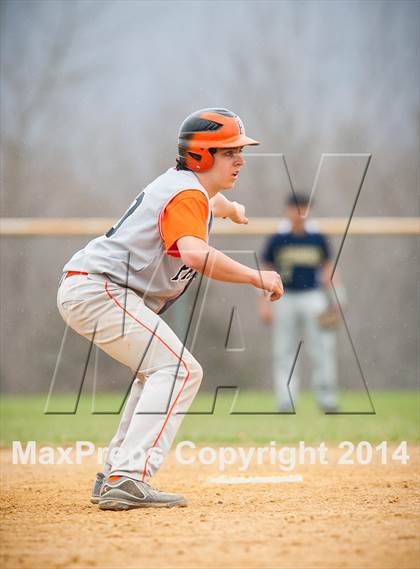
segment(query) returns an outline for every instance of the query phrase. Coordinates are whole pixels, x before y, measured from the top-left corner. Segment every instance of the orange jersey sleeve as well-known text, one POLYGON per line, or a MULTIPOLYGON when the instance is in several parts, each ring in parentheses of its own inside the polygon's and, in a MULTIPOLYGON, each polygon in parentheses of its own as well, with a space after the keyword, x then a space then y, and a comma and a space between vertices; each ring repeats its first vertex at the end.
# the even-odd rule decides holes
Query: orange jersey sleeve
POLYGON ((162 238, 168 255, 176 257, 180 257, 179 251, 176 243, 179 238, 186 236, 193 236, 201 239, 207 241, 207 226, 209 206, 208 201, 201 191, 197 190, 185 190, 176 195, 169 203, 163 211, 160 222, 162 238))

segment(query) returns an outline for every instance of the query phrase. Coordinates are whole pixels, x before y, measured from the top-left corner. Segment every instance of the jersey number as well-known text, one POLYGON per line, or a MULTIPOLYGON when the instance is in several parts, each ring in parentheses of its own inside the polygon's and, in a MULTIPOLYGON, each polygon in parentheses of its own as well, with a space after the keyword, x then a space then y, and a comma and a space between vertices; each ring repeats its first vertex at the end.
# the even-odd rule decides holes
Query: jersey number
POLYGON ((142 202, 144 197, 144 192, 141 192, 137 198, 133 202, 125 213, 117 223, 113 226, 106 232, 105 236, 109 238, 117 231, 122 224, 139 206, 142 202))

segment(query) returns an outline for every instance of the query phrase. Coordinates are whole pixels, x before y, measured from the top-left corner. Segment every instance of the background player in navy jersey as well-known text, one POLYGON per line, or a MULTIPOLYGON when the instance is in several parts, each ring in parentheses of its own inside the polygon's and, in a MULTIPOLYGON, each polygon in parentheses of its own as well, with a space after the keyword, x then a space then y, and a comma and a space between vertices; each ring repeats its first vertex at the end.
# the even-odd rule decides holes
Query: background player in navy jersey
POLYGON ((300 341, 304 338, 304 345, 311 358, 312 383, 318 405, 325 412, 337 412, 337 402, 336 385, 337 380, 336 357, 336 336, 335 329, 339 314, 338 307, 334 305, 330 281, 332 268, 330 248, 324 236, 318 232, 314 223, 307 219, 309 197, 304 194, 295 194, 287 200, 287 222, 279 227, 279 232, 269 238, 264 248, 263 257, 264 268, 275 269, 281 276, 285 289, 285 295, 281 303, 271 303, 266 297, 262 298, 260 312, 262 319, 267 323, 273 323, 273 357, 275 390, 278 408, 282 412, 292 412, 297 402, 300 380, 300 351, 288 389, 288 382, 300 341), (331 317, 329 323, 323 318, 328 312, 331 317))

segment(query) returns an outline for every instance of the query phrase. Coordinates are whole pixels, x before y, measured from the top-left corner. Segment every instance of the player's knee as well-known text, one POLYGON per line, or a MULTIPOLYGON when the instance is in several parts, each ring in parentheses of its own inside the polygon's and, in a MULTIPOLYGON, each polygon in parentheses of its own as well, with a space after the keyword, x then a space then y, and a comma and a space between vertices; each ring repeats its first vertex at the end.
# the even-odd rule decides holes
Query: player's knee
POLYGON ((190 375, 189 379, 190 383, 195 385, 198 390, 201 383, 203 376, 203 371, 202 367, 199 363, 195 358, 191 357, 188 362, 188 366, 190 375))

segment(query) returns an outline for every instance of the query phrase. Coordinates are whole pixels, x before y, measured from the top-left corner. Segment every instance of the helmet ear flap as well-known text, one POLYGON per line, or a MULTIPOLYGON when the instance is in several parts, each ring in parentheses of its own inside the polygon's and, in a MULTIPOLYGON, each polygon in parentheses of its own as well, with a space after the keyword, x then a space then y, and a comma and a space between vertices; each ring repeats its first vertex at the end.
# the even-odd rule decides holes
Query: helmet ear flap
POLYGON ((193 171, 198 172, 204 172, 210 169, 213 165, 214 161, 214 157, 210 150, 211 149, 200 149, 199 152, 191 152, 187 150, 185 154, 185 161, 187 168, 193 171))

